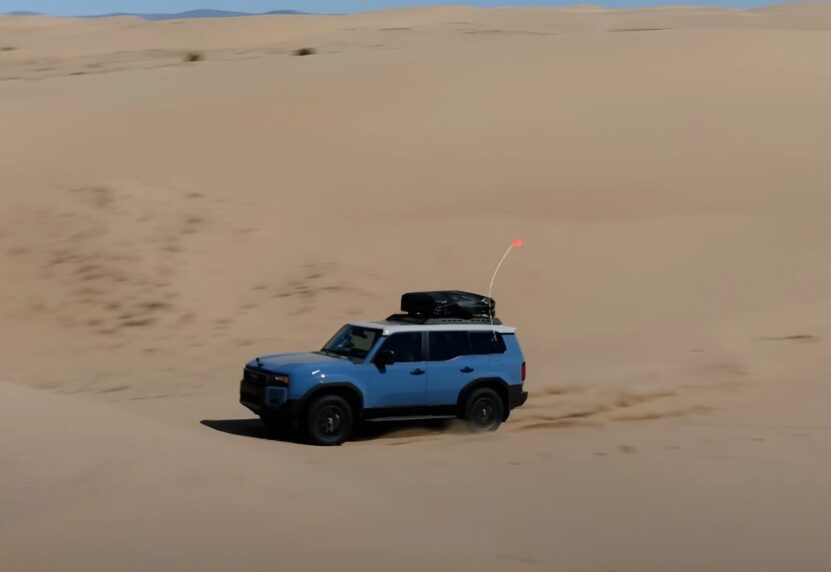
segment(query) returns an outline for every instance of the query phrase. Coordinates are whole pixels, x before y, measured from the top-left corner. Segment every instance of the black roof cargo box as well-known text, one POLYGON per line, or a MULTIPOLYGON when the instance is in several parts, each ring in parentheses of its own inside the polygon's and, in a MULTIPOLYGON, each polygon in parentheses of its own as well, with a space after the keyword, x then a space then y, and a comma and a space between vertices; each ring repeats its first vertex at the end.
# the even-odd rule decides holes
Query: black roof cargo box
POLYGON ((401 310, 414 317, 427 318, 454 318, 463 319, 488 318, 495 313, 495 301, 488 297, 473 293, 461 291, 433 291, 431 292, 416 292, 403 294, 401 298, 401 310))

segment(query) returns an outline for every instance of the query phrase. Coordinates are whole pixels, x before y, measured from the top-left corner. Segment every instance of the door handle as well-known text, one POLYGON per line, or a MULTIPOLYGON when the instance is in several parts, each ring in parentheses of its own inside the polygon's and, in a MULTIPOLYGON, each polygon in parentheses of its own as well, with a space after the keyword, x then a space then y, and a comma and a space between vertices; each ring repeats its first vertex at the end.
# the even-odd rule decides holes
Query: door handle
POLYGON ((468 366, 464 367, 465 368, 460 369, 460 372, 465 373, 470 373, 474 372, 474 369, 468 366))
POLYGON ((411 371, 411 375, 416 375, 416 376, 425 374, 426 373, 425 370, 417 368, 411 371))

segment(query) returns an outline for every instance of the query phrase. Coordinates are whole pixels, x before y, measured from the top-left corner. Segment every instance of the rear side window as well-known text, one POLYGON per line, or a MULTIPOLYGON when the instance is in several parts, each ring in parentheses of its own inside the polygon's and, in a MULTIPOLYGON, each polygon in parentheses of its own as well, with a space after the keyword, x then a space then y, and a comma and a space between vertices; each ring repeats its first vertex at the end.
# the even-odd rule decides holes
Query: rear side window
POLYGON ((422 332, 410 332, 408 333, 400 333, 391 335, 384 343, 381 349, 393 351, 396 362, 416 362, 423 361, 422 350, 422 332))
POLYGON ((468 332, 460 331, 430 331, 429 336, 430 361, 446 361, 459 356, 471 354, 471 347, 468 332))
POLYGON ((502 354, 506 352, 506 346, 502 334, 495 332, 470 332, 470 337, 472 348, 472 353, 476 355, 502 354))

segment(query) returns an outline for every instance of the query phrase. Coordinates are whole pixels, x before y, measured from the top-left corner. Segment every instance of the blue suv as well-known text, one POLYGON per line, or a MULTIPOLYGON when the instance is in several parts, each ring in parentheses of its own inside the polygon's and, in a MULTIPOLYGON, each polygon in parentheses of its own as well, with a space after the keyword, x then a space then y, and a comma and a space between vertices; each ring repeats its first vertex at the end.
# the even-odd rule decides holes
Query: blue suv
POLYGON ((259 416, 267 426, 301 433, 310 442, 317 445, 339 445, 348 439, 357 423, 367 421, 411 420, 434 418, 464 418, 474 431, 494 431, 508 417, 511 410, 526 403, 527 395, 523 388, 526 372, 525 360, 514 330, 493 319, 427 318, 409 315, 395 315, 383 321, 353 322, 343 326, 321 350, 316 352, 279 354, 258 357, 245 366, 240 389, 240 402, 259 416))

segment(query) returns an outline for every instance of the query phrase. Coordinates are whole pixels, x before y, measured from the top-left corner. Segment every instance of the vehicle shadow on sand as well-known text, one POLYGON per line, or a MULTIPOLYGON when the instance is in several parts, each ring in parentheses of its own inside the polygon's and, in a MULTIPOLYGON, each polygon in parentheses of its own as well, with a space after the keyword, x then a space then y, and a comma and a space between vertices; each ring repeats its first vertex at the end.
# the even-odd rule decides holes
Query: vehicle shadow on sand
POLYGON ((270 440, 282 440, 279 435, 275 435, 274 432, 265 427, 259 419, 230 419, 228 420, 204 420, 200 421, 201 425, 215 430, 233 435, 270 440))
MULTIPOLYGON (((437 434, 452 431, 454 424, 454 420, 440 419, 413 421, 392 421, 364 423, 355 428, 354 432, 349 442, 357 442, 378 440, 379 441, 424 435, 437 434)), ((201 420, 200 424, 211 429, 232 435, 304 445, 302 441, 296 436, 276 432, 268 428, 258 419, 227 419, 225 420, 201 420)))

